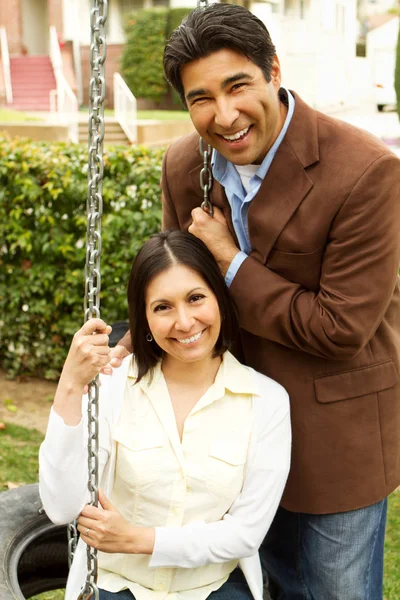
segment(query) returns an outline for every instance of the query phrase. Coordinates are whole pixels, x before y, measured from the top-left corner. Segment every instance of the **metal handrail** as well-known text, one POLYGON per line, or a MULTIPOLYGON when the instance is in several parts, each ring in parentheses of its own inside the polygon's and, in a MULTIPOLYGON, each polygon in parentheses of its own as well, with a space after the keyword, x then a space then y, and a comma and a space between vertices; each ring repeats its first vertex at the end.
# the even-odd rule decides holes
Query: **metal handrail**
POLYGON ((13 100, 12 87, 11 76, 10 59, 9 55, 7 35, 5 27, 0 27, 0 41, 2 61, 4 81, 5 84, 6 100, 8 104, 11 104, 13 100))
POLYGON ((115 117, 131 144, 137 143, 137 102, 135 97, 130 89, 120 74, 115 71, 113 78, 114 111, 115 117))
POLYGON ((63 67, 62 58, 56 28, 53 26, 50 27, 50 39, 49 50, 50 58, 53 68, 56 81, 56 90, 50 91, 50 102, 51 110, 56 112, 60 121, 66 121, 69 126, 69 136, 70 140, 76 143, 78 142, 78 118, 79 106, 77 98, 65 77, 63 73, 63 67), (55 102, 55 95, 57 100, 55 102))

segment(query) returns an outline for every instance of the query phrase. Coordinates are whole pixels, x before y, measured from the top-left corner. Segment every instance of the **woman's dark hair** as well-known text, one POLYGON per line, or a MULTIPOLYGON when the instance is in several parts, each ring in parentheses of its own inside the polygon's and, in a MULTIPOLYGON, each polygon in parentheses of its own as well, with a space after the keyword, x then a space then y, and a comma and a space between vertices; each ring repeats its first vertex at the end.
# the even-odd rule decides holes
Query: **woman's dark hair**
POLYGON ((163 63, 166 79, 179 95, 183 103, 186 104, 181 77, 181 68, 191 62, 208 56, 214 52, 224 49, 230 49, 244 55, 261 69, 267 82, 271 81, 271 71, 276 50, 269 33, 263 22, 248 10, 241 6, 230 4, 222 4, 218 3, 195 9, 184 19, 179 27, 175 29, 165 47, 163 63))
POLYGON ((159 274, 176 264, 181 264, 193 270, 201 276, 215 295, 218 303, 221 319, 221 330, 214 349, 214 356, 220 355, 231 347, 238 330, 237 312, 223 277, 213 256, 202 241, 189 233, 178 230, 169 230, 154 235, 146 241, 134 260, 127 289, 130 331, 133 346, 138 369, 138 381, 151 369, 155 366, 163 355, 163 351, 154 340, 147 342, 146 337, 150 332, 146 314, 145 297, 147 288, 151 280, 159 274))

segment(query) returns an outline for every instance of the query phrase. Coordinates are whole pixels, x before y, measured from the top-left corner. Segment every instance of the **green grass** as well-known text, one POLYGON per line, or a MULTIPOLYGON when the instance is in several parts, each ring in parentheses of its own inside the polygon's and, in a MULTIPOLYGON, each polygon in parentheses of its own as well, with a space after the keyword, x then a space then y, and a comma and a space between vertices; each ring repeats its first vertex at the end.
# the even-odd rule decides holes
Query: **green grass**
MULTIPOLYGON (((37 457, 40 444, 43 438, 42 434, 35 430, 31 430, 15 425, 7 424, 5 430, 0 430, 0 491, 8 488, 8 482, 25 484, 37 481, 38 464, 37 457)), ((400 490, 389 496, 389 505, 386 540, 385 545, 385 563, 384 596, 385 600, 399 600, 400 596, 400 490)), ((61 589, 56 591, 48 592, 35 596, 30 600, 63 600, 65 594, 61 589)))
POLYGON ((14 122, 37 121, 43 120, 34 116, 29 115, 22 111, 18 111, 9 109, 0 109, 0 123, 10 122, 14 122))
POLYGON ((138 120, 144 119, 165 120, 189 120, 190 118, 189 113, 186 111, 181 110, 181 111, 154 110, 154 111, 148 110, 138 110, 138 120))
POLYGON ((30 600, 64 600, 65 593, 64 590, 54 590, 49 592, 45 592, 41 594, 33 596, 30 600))
POLYGON ((42 434, 35 430, 31 430, 12 424, 7 424, 5 430, 0 430, 0 491, 8 490, 8 484, 25 484, 37 482, 38 477, 38 463, 37 458, 39 446, 43 438, 42 434))
POLYGON ((385 575, 384 582, 385 600, 398 600, 400 597, 400 490, 389 497, 389 506, 385 544, 385 575))
MULTIPOLYGON (((170 110, 138 110, 137 113, 138 120, 160 120, 164 121, 171 120, 188 120, 190 119, 188 111, 182 110, 178 110, 174 111, 170 110)), ((114 110, 105 108, 104 111, 105 116, 114 117, 114 110)), ((88 107, 81 107, 81 112, 88 112, 88 107)))

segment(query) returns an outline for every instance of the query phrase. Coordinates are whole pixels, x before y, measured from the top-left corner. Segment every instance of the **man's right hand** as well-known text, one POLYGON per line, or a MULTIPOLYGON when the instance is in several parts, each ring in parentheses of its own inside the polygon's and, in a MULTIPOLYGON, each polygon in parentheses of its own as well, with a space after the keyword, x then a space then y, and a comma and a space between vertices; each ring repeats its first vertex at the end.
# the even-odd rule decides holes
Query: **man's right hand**
POLYGON ((131 353, 122 345, 116 345, 115 347, 110 349, 109 357, 110 359, 109 363, 101 369, 101 373, 107 375, 111 375, 113 371, 113 368, 117 368, 121 366, 123 359, 131 353))

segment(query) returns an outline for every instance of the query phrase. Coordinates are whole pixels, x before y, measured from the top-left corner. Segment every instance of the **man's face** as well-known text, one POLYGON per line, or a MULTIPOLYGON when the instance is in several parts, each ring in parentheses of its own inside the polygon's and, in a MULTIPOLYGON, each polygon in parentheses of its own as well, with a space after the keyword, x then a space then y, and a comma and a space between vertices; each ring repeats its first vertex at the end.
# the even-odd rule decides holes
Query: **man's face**
POLYGON ((276 56, 271 73, 271 81, 267 83, 260 68, 240 53, 229 49, 222 49, 208 56, 189 63, 182 68, 181 75, 185 96, 191 119, 200 136, 228 160, 236 165, 260 164, 273 144, 283 125, 287 111, 284 105, 279 101, 278 92, 280 85, 280 66, 276 56))

